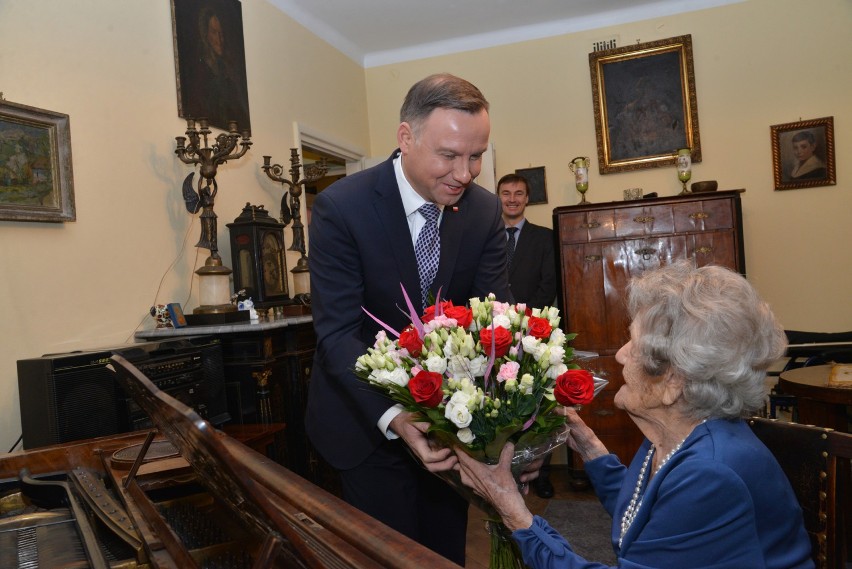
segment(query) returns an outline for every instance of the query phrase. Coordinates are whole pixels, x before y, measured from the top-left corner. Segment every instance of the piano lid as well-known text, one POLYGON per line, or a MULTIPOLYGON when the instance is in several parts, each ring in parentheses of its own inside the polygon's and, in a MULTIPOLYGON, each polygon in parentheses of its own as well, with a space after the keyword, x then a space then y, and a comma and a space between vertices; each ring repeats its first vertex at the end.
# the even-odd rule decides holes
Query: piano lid
POLYGON ((162 434, 166 436, 195 471, 198 477, 247 525, 261 528, 275 543, 271 547, 282 546, 301 556, 311 566, 315 566, 315 553, 307 547, 293 528, 304 522, 286 512, 272 506, 261 488, 254 480, 249 471, 230 452, 212 426, 198 415, 194 410, 162 391, 133 365, 120 355, 113 355, 109 366, 115 373, 120 384, 149 415, 162 434))

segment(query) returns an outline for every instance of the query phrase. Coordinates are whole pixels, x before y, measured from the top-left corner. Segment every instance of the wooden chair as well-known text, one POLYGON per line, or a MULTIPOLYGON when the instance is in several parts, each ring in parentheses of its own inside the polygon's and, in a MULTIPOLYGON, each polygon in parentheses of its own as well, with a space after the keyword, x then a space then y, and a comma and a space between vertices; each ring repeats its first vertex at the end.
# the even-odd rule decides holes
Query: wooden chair
POLYGON ((843 567, 849 569, 852 565, 852 434, 832 430, 828 435, 828 449, 829 455, 834 457, 836 472, 836 492, 835 551, 836 567, 843 567))
POLYGON ((818 569, 830 569, 843 568, 849 557, 850 513, 850 460, 852 456, 852 435, 824 428, 755 417, 748 420, 753 431, 773 454, 787 476, 803 510, 805 527, 811 539, 814 563, 818 569))

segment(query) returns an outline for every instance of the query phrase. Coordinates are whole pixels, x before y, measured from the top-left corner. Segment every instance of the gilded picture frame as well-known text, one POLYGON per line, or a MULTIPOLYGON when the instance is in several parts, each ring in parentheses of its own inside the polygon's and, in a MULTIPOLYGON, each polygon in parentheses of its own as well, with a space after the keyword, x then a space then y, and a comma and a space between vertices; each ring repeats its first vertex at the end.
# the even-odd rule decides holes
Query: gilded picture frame
POLYGON ((238 131, 251 130, 247 84, 246 63, 241 7, 239 0, 171 0, 177 93, 178 116, 187 119, 207 118, 209 125, 228 131, 230 121, 237 121, 238 131))
POLYGON ((0 220, 46 222, 71 222, 77 220, 74 197, 69 115, 16 103, 0 99, 0 220))
POLYGON ((834 144, 833 117, 820 118, 775 125, 770 127, 773 162, 775 191, 836 185, 835 155, 834 144))
POLYGON ((529 196, 528 205, 545 204, 548 202, 547 195, 545 171, 545 166, 520 169, 516 169, 515 174, 519 175, 526 179, 529 187, 529 196))
POLYGON ((677 149, 690 148, 693 163, 702 161, 691 34, 634 45, 590 53, 589 60, 592 86, 599 169, 604 174, 674 165, 677 149))

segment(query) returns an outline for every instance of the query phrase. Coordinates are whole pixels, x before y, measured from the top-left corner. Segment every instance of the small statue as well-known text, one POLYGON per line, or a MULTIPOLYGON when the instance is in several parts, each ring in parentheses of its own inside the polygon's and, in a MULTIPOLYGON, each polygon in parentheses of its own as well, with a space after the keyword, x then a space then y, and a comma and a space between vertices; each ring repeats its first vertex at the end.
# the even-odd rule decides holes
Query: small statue
POLYGON ((171 318, 167 305, 162 304, 158 304, 151 307, 149 312, 156 322, 156 328, 172 328, 173 324, 171 318))

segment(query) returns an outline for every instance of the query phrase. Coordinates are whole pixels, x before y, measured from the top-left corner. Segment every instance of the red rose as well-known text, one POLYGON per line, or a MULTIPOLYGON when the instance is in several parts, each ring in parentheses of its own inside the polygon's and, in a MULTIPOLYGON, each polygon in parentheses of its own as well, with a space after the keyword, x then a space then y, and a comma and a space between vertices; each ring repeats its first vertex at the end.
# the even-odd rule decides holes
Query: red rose
POLYGON ((543 340, 549 338, 552 329, 548 320, 543 318, 530 316, 528 320, 528 334, 536 338, 543 340))
POLYGON ((460 327, 467 329, 471 323, 473 317, 472 312, 469 308, 461 306, 453 306, 451 303, 450 306, 444 308, 444 314, 449 318, 455 319, 460 327))
MULTIPOLYGON (((494 328, 493 336, 494 340, 494 357, 497 358, 503 357, 508 351, 513 341, 512 334, 504 327, 499 326, 494 328)), ((485 353, 490 356, 491 355, 492 335, 492 328, 483 328, 480 332, 480 343, 485 353)))
POLYGON ((398 342, 401 347, 406 349, 412 357, 420 357, 423 346, 423 342, 416 331, 413 326, 407 326, 402 332, 399 338, 398 342))
POLYGON ((582 405, 590 403, 594 396, 594 380, 592 375, 589 371, 580 369, 571 369, 557 377, 554 387, 554 395, 557 401, 563 406, 582 405))
POLYGON ((443 398, 442 384, 443 380, 442 375, 438 373, 422 370, 410 380, 408 384, 408 388, 415 401, 423 406, 432 408, 437 406, 441 402, 443 398))
MULTIPOLYGON (((431 305, 425 309, 423 315, 421 319, 423 323, 431 322, 435 317, 436 305, 431 305)), ((442 313, 445 313, 448 309, 453 307, 452 301, 445 301, 440 304, 442 313)))

